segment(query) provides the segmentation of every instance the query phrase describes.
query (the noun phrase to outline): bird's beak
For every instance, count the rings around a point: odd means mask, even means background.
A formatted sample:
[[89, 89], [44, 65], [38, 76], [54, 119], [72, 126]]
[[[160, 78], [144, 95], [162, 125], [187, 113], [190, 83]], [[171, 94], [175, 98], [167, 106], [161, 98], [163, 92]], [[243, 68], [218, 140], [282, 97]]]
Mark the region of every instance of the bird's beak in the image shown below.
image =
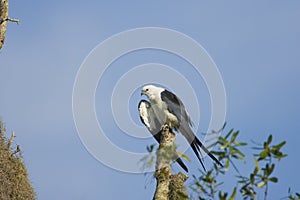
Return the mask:
[[143, 90], [141, 92], [141, 96], [145, 94]]

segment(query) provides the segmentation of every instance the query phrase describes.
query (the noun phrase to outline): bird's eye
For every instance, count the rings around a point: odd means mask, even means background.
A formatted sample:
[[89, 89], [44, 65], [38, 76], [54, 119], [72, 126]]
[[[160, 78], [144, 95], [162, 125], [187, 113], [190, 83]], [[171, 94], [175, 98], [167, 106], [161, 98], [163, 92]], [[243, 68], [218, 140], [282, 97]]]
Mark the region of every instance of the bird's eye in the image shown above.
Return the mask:
[[146, 90], [147, 91], [149, 91], [148, 87]]

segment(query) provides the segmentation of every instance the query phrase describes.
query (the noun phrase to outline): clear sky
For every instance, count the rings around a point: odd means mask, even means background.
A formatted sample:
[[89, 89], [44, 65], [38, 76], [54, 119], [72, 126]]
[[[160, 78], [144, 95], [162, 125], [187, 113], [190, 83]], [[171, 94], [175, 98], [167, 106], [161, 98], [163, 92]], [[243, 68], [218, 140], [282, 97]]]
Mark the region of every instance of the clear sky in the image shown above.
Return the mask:
[[[51, 1], [11, 1], [10, 3], [10, 17], [21, 19], [21, 24], [8, 23], [7, 37], [4, 48], [0, 51], [0, 89], [1, 93], [0, 104], [0, 114], [5, 122], [8, 133], [15, 131], [16, 143], [20, 144], [32, 183], [39, 199], [151, 199], [154, 191], [155, 182], [151, 175], [123, 173], [105, 166], [90, 155], [81, 142], [76, 130], [72, 113], [72, 91], [77, 71], [85, 58], [93, 48], [108, 37], [128, 29], [153, 26], [173, 29], [188, 35], [202, 45], [213, 59], [220, 71], [225, 85], [227, 97], [227, 129], [232, 128], [241, 130], [240, 139], [247, 141], [253, 140], [260, 141], [264, 140], [268, 134], [273, 134], [276, 143], [285, 139], [287, 143], [283, 150], [289, 155], [277, 168], [275, 173], [279, 178], [279, 183], [270, 187], [270, 199], [278, 199], [286, 195], [289, 186], [296, 190], [300, 190], [299, 181], [295, 175], [300, 164], [297, 146], [300, 140], [300, 125], [299, 121], [300, 105], [300, 58], [300, 1], [254, 1], [242, 3], [238, 1], [224, 1], [216, 2], [192, 1], [188, 3], [179, 1], [131, 1], [125, 2], [77, 1], [61, 1], [55, 4]], [[123, 56], [125, 60], [113, 64], [103, 83], [108, 92], [122, 75], [121, 64], [126, 63], [128, 68], [144, 63], [153, 62], [178, 65], [181, 61], [171, 56], [150, 51], [145, 51], [139, 54]], [[115, 127], [108, 126], [113, 122], [106, 123], [111, 140], [121, 147], [135, 152], [145, 152], [145, 145], [155, 143], [152, 139], [142, 140], [130, 139]], [[200, 130], [205, 131], [208, 122], [209, 112], [205, 104], [207, 97], [200, 104], [201, 118]], [[192, 153], [186, 152], [193, 161], [188, 163], [191, 173], [197, 175], [199, 164]], [[133, 95], [132, 102], [131, 114], [134, 121], [140, 125], [137, 113], [133, 109], [141, 97], [137, 95]], [[192, 84], [197, 84], [197, 79], [193, 77], [193, 71], [184, 71], [185, 76], [191, 76]], [[98, 117], [104, 120], [100, 102], [96, 104]], [[98, 91], [95, 99], [99, 102], [107, 97]], [[243, 168], [244, 172], [252, 170], [252, 166], [246, 164]], [[209, 166], [210, 160], [206, 158], [205, 163]], [[201, 99], [201, 91], [195, 95]], [[180, 170], [174, 165], [175, 171]]]

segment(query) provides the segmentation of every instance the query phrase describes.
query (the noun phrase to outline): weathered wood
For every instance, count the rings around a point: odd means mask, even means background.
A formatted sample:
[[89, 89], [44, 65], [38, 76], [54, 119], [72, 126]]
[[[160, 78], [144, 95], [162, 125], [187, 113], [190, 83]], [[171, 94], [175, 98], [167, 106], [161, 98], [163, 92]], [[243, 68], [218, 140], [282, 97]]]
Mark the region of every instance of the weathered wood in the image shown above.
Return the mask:
[[154, 175], [157, 181], [157, 185], [154, 197], [153, 199], [156, 200], [168, 200], [169, 188], [171, 173], [171, 169], [170, 165], [171, 159], [170, 150], [174, 144], [175, 136], [174, 134], [169, 131], [169, 127], [168, 126], [164, 126], [162, 131], [161, 140], [158, 151], [157, 150], [156, 170]]
[[161, 140], [159, 148], [157, 152], [156, 169], [154, 176], [155, 176], [157, 183], [156, 190], [154, 195], [153, 200], [170, 200], [189, 199], [186, 193], [186, 189], [183, 183], [187, 180], [188, 176], [182, 173], [179, 173], [175, 175], [172, 175], [171, 166], [172, 159], [176, 153], [176, 148], [174, 143], [175, 139], [175, 134], [170, 131], [168, 126], [166, 124], [162, 130]]
[[4, 43], [6, 35], [6, 29], [8, 18], [8, 0], [0, 0], [0, 49], [1, 49]]
[[187, 174], [179, 173], [175, 175], [171, 175], [171, 179], [169, 187], [169, 199], [172, 200], [187, 200], [189, 199], [186, 191], [186, 187], [185, 187], [184, 183], [188, 178]]

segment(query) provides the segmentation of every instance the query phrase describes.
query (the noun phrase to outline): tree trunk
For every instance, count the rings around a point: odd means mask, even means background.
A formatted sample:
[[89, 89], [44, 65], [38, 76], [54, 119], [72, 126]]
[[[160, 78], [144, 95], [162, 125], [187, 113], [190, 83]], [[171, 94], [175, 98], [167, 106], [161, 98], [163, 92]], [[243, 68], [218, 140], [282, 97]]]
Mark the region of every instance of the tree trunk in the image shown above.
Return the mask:
[[171, 167], [170, 166], [172, 159], [176, 153], [176, 148], [174, 144], [175, 138], [175, 134], [169, 131], [169, 126], [165, 125], [162, 130], [161, 141], [157, 152], [156, 169], [154, 176], [156, 177], [157, 185], [153, 200], [183, 200], [188, 199], [185, 186], [184, 187], [184, 182], [187, 180], [188, 176], [182, 173], [179, 173], [175, 175], [172, 175]]
[[0, 49], [1, 49], [4, 43], [6, 34], [6, 28], [8, 17], [8, 0], [0, 0]]

